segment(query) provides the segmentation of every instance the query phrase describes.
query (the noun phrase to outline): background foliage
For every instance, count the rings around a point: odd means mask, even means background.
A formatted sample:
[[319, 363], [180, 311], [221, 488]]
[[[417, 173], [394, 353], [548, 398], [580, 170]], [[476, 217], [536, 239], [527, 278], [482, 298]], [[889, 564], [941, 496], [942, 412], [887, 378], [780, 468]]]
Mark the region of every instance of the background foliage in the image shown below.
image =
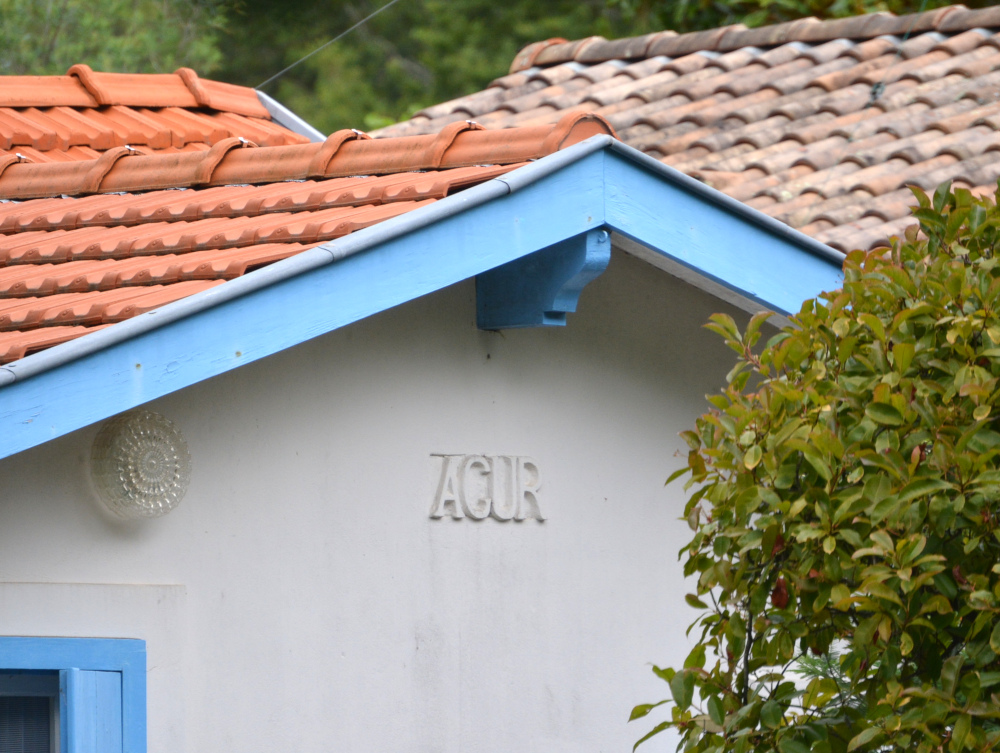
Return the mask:
[[220, 45], [226, 8], [221, 0], [43, 0], [0, 0], [0, 74], [63, 74], [73, 64], [86, 63], [96, 70], [169, 72], [184, 64], [201, 71], [215, 71], [223, 57]]
[[[942, 186], [931, 199], [916, 189], [923, 239], [913, 229], [891, 249], [848, 254], [843, 288], [806, 302], [790, 327], [779, 332], [758, 356], [754, 351], [765, 315], [754, 316], [744, 333], [725, 315], [715, 315], [710, 325], [739, 355], [724, 394], [710, 398], [713, 406], [685, 436], [691, 448], [685, 472], [695, 490], [685, 511], [695, 536], [684, 550], [686, 573], [697, 578], [697, 592], [686, 597], [702, 614], [692, 627], [697, 641], [683, 668], [655, 670], [671, 687], [670, 717], [645, 737], [672, 726], [682, 732], [688, 751], [847, 753], [851, 751], [993, 751], [1000, 747], [1000, 446], [1000, 216], [994, 201]], [[645, 717], [658, 703], [635, 708], [633, 718]]]
[[[597, 34], [615, 38], [668, 28], [683, 32], [737, 22], [758, 25], [811, 15], [826, 18], [879, 10], [901, 13], [948, 4], [946, 0], [609, 0], [403, 0], [264, 89], [325, 132], [349, 126], [372, 129], [407, 117], [420, 108], [477, 91], [505, 72], [517, 51], [530, 42], [557, 36], [573, 39]], [[96, 69], [140, 72], [169, 71], [186, 64], [203, 75], [254, 87], [385, 4], [382, 0], [0, 0], [0, 74], [63, 73], [74, 63], [86, 62]], [[967, 6], [988, 5], [992, 0], [967, 0]]]

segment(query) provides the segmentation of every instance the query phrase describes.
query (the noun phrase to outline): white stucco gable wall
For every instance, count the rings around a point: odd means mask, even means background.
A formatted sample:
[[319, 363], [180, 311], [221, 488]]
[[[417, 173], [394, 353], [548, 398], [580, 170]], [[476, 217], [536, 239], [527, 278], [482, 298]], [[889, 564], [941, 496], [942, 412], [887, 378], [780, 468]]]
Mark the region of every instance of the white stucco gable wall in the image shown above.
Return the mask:
[[[0, 634], [135, 637], [148, 641], [149, 750], [269, 750], [532, 751], [627, 751], [645, 729], [624, 724], [633, 705], [668, 695], [647, 664], [682, 662], [690, 611], [676, 553], [687, 537], [681, 487], [662, 484], [678, 463], [679, 431], [691, 425], [732, 364], [731, 353], [701, 326], [715, 310], [738, 311], [626, 254], [616, 253], [607, 272], [588, 287], [568, 327], [487, 332], [476, 330], [474, 283], [467, 281], [155, 401], [147, 406], [174, 421], [189, 442], [194, 467], [191, 488], [179, 509], [161, 519], [126, 525], [102, 516], [87, 488], [87, 461], [95, 426], [0, 461]], [[541, 469], [544, 523], [430, 519], [434, 453], [530, 455]], [[673, 749], [665, 737], [649, 749]]]

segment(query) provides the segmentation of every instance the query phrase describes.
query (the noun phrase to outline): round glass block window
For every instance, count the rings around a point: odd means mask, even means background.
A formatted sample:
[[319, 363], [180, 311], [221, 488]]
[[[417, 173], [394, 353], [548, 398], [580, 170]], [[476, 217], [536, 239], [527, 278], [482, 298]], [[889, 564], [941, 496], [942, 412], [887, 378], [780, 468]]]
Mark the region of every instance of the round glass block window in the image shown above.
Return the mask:
[[186, 492], [190, 482], [190, 457], [186, 443], [175, 425], [160, 414], [143, 410], [134, 410], [107, 421], [95, 438], [91, 458], [91, 473], [98, 495], [111, 512], [124, 519], [160, 517], [177, 506]]

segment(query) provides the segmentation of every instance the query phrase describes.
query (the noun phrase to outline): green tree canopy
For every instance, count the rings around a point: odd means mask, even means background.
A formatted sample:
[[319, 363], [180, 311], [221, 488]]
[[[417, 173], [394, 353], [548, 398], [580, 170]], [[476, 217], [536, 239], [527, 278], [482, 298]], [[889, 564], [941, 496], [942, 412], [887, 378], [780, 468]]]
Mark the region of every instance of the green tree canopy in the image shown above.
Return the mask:
[[128, 72], [169, 72], [181, 66], [189, 66], [204, 74], [212, 73], [220, 61], [219, 35], [224, 25], [224, 0], [103, 0], [99, 3], [82, 0], [0, 0], [0, 73], [8, 75], [41, 74], [64, 74], [73, 64], [86, 63], [96, 70]]
[[[717, 314], [710, 325], [739, 355], [724, 393], [711, 398], [712, 408], [685, 437], [691, 448], [686, 467], [673, 476], [690, 473], [687, 518], [695, 534], [683, 551], [686, 573], [696, 579], [696, 592], [686, 599], [702, 613], [693, 626], [696, 643], [682, 668], [655, 670], [671, 687], [670, 716], [649, 734], [671, 727], [681, 731], [687, 751], [783, 753], [847, 753], [853, 751], [994, 751], [1000, 744], [1000, 406], [1000, 216], [994, 201], [942, 186], [931, 199], [916, 189], [923, 237], [912, 230], [889, 251], [853, 252], [846, 257], [844, 288], [806, 302], [792, 323], [755, 353], [765, 315], [754, 316], [742, 334], [730, 318]], [[828, 672], [811, 665], [812, 679], [796, 681], [792, 669], [809, 656], [826, 657]], [[645, 717], [658, 703], [636, 707], [632, 718]]]

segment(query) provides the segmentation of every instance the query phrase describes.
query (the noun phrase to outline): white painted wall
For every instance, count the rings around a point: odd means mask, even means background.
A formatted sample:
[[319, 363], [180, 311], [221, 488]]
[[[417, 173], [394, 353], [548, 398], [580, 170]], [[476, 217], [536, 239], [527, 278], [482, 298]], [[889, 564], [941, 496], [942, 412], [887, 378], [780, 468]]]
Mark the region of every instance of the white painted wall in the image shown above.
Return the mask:
[[[424, 753], [627, 751], [650, 724], [625, 725], [632, 705], [666, 696], [666, 686], [651, 675], [649, 663], [680, 663], [685, 652], [684, 630], [691, 618], [676, 552], [686, 539], [681, 488], [662, 484], [678, 463], [679, 431], [689, 426], [732, 363], [728, 350], [699, 326], [722, 304], [633, 258], [617, 253], [607, 273], [588, 288], [568, 328], [480, 333], [475, 327], [474, 285], [470, 281], [150, 404], [177, 424], [189, 442], [194, 466], [191, 489], [178, 510], [159, 520], [124, 525], [101, 514], [87, 487], [87, 460], [95, 426], [0, 462], [0, 634], [138, 637], [149, 642], [149, 744], [152, 752], [390, 750]], [[544, 523], [430, 519], [432, 453], [491, 453], [532, 456], [542, 469]]]

